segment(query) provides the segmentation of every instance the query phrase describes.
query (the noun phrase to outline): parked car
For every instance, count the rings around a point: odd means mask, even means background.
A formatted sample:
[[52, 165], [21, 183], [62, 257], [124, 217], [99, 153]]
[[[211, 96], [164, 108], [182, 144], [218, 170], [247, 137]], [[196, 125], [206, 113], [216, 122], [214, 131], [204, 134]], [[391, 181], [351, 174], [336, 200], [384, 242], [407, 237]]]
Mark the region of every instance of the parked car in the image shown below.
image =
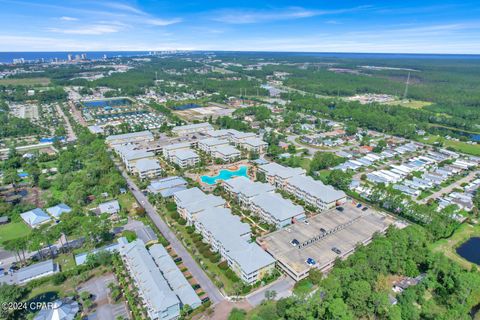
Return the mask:
[[359, 208], [363, 207], [362, 206], [361, 202], [360, 204], [359, 202], [356, 207]]
[[317, 263], [316, 262], [315, 260], [311, 258], [307, 258], [306, 262], [309, 266], [313, 266]]
[[344, 208], [340, 206], [341, 207], [336, 207], [336, 211], [337, 210], [341, 212], [345, 211], [344, 210]]
[[340, 251], [337, 247], [333, 247], [331, 250], [337, 254], [341, 255], [339, 254], [341, 254], [341, 249]]
[[365, 207], [361, 210], [364, 211], [368, 210], [368, 207]]

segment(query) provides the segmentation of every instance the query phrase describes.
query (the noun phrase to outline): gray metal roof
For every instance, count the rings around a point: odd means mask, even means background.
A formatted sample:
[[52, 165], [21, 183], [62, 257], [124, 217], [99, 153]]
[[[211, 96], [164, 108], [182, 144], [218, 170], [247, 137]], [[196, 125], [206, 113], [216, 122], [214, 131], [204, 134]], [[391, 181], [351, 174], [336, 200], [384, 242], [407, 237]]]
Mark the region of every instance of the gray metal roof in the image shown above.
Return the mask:
[[264, 145], [266, 145], [268, 144], [259, 138], [255, 137], [248, 137], [242, 141], [243, 144], [247, 144], [251, 146], [256, 147]]
[[36, 208], [34, 209], [20, 214], [21, 218], [28, 224], [33, 227], [41, 224], [50, 220], [51, 220], [51, 217], [41, 209], [40, 208]]
[[59, 218], [62, 213], [69, 212], [72, 210], [70, 207], [63, 203], [61, 203], [57, 205], [46, 209], [46, 210], [48, 213], [56, 218]]
[[283, 198], [279, 195], [275, 193], [264, 193], [259, 195], [252, 198], [252, 204], [256, 205], [279, 221], [284, 221], [286, 220], [302, 214], [304, 211], [303, 207], [294, 204], [289, 200]]
[[179, 301], [177, 297], [161, 274], [160, 270], [145, 247], [144, 242], [138, 239], [132, 242], [120, 246], [120, 253], [125, 259], [130, 269], [130, 275], [135, 279], [134, 283], [138, 287], [142, 294], [143, 299], [151, 309], [153, 309], [155, 313], [161, 313], [170, 308], [176, 305], [179, 305]]
[[205, 195], [198, 187], [194, 187], [189, 189], [177, 192], [174, 195], [178, 205], [186, 206], [187, 204], [199, 201], [203, 199]]
[[218, 152], [223, 155], [228, 156], [239, 154], [240, 154], [240, 151], [236, 148], [232, 146], [228, 145], [222, 145], [214, 148], [215, 151]]
[[187, 185], [187, 181], [181, 177], [175, 176], [160, 179], [152, 181], [147, 188], [149, 192], [154, 193], [161, 193], [162, 197], [167, 197], [173, 195], [174, 193], [185, 189]]
[[240, 176], [224, 181], [224, 184], [230, 186], [231, 190], [236, 193], [240, 193], [247, 197], [255, 196], [260, 194], [274, 191], [276, 189], [272, 185], [265, 183], [258, 182], [254, 182], [247, 178], [242, 176]]
[[151, 246], [149, 250], [151, 255], [165, 278], [184, 306], [188, 304], [188, 305], [195, 308], [201, 305], [201, 301], [192, 287], [166, 250], [161, 244], [156, 244]]
[[210, 147], [221, 145], [229, 144], [230, 143], [226, 140], [216, 138], [212, 137], [213, 138], [209, 138], [201, 140], [197, 143], [202, 144], [203, 144]]
[[39, 313], [35, 316], [34, 320], [73, 320], [78, 312], [79, 310], [79, 303], [72, 299], [63, 299], [61, 300], [56, 300], [53, 304], [52, 308], [42, 308]]
[[151, 159], [141, 159], [137, 161], [135, 165], [138, 171], [143, 172], [152, 170], [156, 170], [161, 169], [161, 167], [158, 161], [159, 160]]
[[47, 275], [51, 273], [55, 273], [59, 271], [58, 266], [52, 259], [37, 263], [36, 263], [26, 267], [20, 269], [12, 274], [7, 275], [0, 277], [0, 283], [17, 284], [21, 284], [27, 282], [31, 279], [39, 277], [43, 275]]
[[346, 197], [346, 193], [340, 190], [336, 190], [334, 187], [323, 184], [321, 181], [314, 180], [313, 178], [305, 176], [296, 176], [289, 179], [288, 183], [318, 199], [326, 203], [330, 203]]
[[225, 205], [226, 201], [221, 197], [209, 194], [210, 195], [204, 195], [202, 199], [198, 201], [192, 202], [191, 202], [183, 207], [188, 211], [188, 212], [193, 213], [199, 212], [212, 207], [217, 207]]
[[270, 175], [278, 176], [284, 179], [292, 177], [297, 175], [301, 175], [305, 174], [305, 170], [304, 170], [300, 168], [292, 168], [283, 166], [273, 162], [267, 164], [259, 166], [260, 169], [266, 172]]
[[209, 123], [206, 122], [204, 123], [190, 124], [181, 126], [177, 126], [172, 129], [173, 132], [185, 130], [189, 130], [194, 129], [204, 128], [207, 130], [213, 130], [213, 126]]
[[239, 264], [244, 272], [248, 274], [275, 263], [275, 259], [262, 249], [255, 243], [246, 243], [244, 247], [240, 250], [229, 252], [229, 256]]
[[173, 152], [174, 156], [181, 160], [186, 160], [194, 158], [198, 158], [198, 154], [197, 153], [190, 149], [181, 149]]
[[145, 139], [149, 140], [153, 140], [153, 134], [149, 131], [140, 131], [142, 132], [126, 133], [128, 134], [112, 135], [107, 137], [105, 141], [109, 142], [113, 140], [123, 140], [131, 138], [136, 138], [145, 137]]
[[120, 205], [118, 201], [116, 200], [112, 200], [107, 202], [99, 204], [98, 209], [99, 207], [100, 213], [111, 213], [109, 214], [117, 213], [120, 209]]

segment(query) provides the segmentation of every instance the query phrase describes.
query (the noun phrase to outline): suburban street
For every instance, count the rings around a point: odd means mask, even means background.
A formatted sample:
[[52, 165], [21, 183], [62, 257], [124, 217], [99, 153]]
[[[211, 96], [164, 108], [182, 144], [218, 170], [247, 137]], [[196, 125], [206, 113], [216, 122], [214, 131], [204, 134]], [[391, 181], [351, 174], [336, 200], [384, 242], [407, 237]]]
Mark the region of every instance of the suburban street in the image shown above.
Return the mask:
[[468, 183], [473, 180], [474, 180], [477, 174], [480, 174], [480, 171], [471, 171], [467, 176], [462, 178], [459, 180], [440, 190], [421, 200], [421, 203], [427, 203], [429, 199], [435, 199], [441, 197], [443, 193], [444, 194], [447, 193], [447, 194], [452, 192], [455, 188], [459, 188], [460, 187], [462, 183]]
[[123, 169], [119, 168], [124, 178], [126, 179], [128, 186], [139, 203], [145, 210], [148, 215], [163, 235], [170, 243], [170, 244], [175, 251], [183, 260], [184, 265], [188, 268], [190, 272], [199, 283], [203, 289], [208, 295], [213, 304], [223, 301], [225, 299], [218, 289], [190, 255], [167, 225], [157, 213], [155, 208], [150, 203], [145, 195], [141, 192], [137, 186]]

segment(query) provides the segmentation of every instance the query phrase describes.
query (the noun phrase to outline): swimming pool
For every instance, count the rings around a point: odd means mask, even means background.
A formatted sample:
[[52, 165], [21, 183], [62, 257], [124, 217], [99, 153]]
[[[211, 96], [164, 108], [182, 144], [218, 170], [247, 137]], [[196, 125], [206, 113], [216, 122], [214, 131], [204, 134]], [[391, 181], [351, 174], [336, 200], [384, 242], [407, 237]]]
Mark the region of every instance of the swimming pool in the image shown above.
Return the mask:
[[225, 169], [220, 170], [219, 174], [214, 176], [201, 176], [201, 181], [204, 183], [211, 185], [215, 184], [218, 180], [227, 180], [237, 176], [243, 176], [248, 178], [247, 171], [248, 167], [246, 166], [241, 166], [238, 170], [234, 171], [229, 170]]

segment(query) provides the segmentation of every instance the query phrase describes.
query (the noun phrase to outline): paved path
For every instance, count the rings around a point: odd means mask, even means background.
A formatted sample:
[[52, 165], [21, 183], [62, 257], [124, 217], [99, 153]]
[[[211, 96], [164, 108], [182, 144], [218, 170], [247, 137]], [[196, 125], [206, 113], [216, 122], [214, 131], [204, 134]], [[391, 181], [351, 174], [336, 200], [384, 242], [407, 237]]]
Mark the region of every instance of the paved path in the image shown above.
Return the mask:
[[208, 295], [213, 304], [223, 301], [225, 299], [218, 289], [208, 277], [202, 269], [201, 269], [173, 233], [168, 226], [160, 217], [157, 213], [155, 208], [150, 204], [146, 196], [140, 191], [136, 185], [123, 169], [119, 168], [123, 176], [126, 180], [130, 189], [137, 200], [142, 206], [153, 222], [163, 235], [170, 243], [175, 252], [183, 259], [183, 264], [188, 268], [190, 272], [199, 283], [203, 289]]
[[438, 191], [425, 198], [420, 201], [421, 203], [425, 203], [430, 199], [434, 199], [438, 198], [442, 196], [442, 194], [447, 194], [451, 192], [456, 188], [460, 188], [462, 183], [468, 183], [473, 180], [477, 176], [475, 175], [480, 174], [480, 171], [476, 170], [478, 171], [473, 171], [469, 173], [466, 177], [461, 178], [461, 179]]

